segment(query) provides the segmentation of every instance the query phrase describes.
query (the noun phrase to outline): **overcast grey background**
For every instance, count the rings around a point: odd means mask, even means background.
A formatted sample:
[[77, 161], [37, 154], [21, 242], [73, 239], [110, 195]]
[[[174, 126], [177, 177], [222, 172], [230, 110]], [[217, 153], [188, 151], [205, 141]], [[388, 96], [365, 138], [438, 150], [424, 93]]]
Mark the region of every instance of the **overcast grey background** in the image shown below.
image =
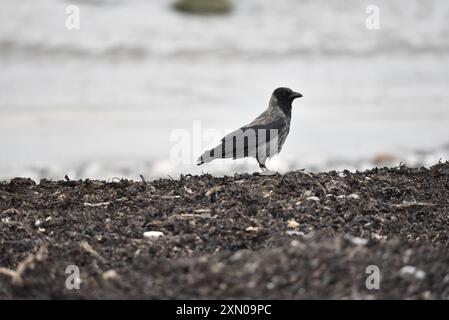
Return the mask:
[[[0, 179], [18, 176], [61, 178], [67, 173], [73, 178], [137, 177], [141, 172], [149, 178], [204, 170], [217, 174], [259, 170], [256, 164], [236, 165], [229, 161], [198, 167], [193, 164], [176, 165], [170, 158], [170, 134], [176, 129], [192, 130], [193, 121], [201, 121], [202, 127], [226, 132], [250, 121], [265, 109], [272, 90], [279, 86], [288, 86], [302, 93], [305, 97], [295, 101], [290, 135], [281, 154], [271, 162], [271, 168], [283, 171], [302, 168], [313, 170], [366, 168], [376, 165], [375, 158], [392, 158], [393, 164], [403, 161], [411, 165], [432, 164], [449, 156], [449, 4], [446, 0], [427, 1], [409, 0], [375, 1], [241, 0], [235, 1], [235, 9], [230, 15], [206, 17], [181, 14], [172, 9], [172, 1], [117, 0], [113, 1], [3, 0], [0, 14]], [[81, 11], [81, 30], [71, 32], [65, 28], [65, 6], [76, 3]], [[365, 28], [366, 6], [374, 3], [380, 7], [380, 31]]]

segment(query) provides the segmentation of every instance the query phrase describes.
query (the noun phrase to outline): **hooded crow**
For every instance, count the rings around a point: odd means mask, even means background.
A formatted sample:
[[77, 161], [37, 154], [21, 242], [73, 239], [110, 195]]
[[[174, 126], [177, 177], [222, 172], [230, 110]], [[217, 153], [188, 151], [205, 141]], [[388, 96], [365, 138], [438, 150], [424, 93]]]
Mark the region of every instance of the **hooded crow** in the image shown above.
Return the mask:
[[262, 113], [252, 122], [229, 134], [222, 138], [221, 143], [212, 149], [206, 151], [199, 157], [197, 166], [211, 161], [215, 159], [228, 158], [238, 159], [245, 157], [252, 157], [256, 158], [263, 173], [268, 174], [272, 172], [267, 169], [265, 164], [267, 159], [280, 152], [289, 132], [290, 126], [292, 104], [293, 100], [303, 96], [299, 93], [295, 92], [288, 88], [281, 87], [274, 90], [271, 97], [267, 110]]

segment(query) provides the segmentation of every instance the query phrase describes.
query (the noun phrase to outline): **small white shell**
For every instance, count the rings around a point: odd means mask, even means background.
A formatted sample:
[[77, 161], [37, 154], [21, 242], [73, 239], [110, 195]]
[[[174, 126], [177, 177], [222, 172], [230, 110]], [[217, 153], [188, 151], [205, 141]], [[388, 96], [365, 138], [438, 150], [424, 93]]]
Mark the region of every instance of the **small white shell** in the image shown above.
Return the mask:
[[162, 232], [158, 231], [147, 231], [143, 233], [143, 235], [145, 238], [154, 239], [154, 240], [159, 238], [165, 235]]

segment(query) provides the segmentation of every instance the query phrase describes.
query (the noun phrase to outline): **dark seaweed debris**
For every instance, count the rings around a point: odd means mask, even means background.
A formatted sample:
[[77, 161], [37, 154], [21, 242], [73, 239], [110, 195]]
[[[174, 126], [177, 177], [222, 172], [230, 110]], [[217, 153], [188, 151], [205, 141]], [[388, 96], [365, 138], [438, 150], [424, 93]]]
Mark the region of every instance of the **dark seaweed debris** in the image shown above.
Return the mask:
[[[322, 298], [371, 299], [448, 299], [449, 293], [449, 163], [442, 163], [429, 168], [410, 169], [405, 167], [376, 169], [363, 172], [333, 172], [313, 174], [298, 171], [276, 176], [238, 175], [233, 177], [181, 176], [179, 180], [165, 179], [137, 182], [123, 180], [112, 182], [90, 181], [53, 181], [43, 180], [38, 184], [28, 179], [17, 178], [0, 185], [0, 299], [23, 298], [219, 298], [318, 299]], [[377, 265], [381, 273], [380, 290], [370, 290], [365, 287], [367, 265]], [[66, 288], [66, 267], [75, 264], [80, 270], [81, 283], [79, 291]], [[143, 236], [146, 231], [159, 231], [164, 234], [157, 239]]]

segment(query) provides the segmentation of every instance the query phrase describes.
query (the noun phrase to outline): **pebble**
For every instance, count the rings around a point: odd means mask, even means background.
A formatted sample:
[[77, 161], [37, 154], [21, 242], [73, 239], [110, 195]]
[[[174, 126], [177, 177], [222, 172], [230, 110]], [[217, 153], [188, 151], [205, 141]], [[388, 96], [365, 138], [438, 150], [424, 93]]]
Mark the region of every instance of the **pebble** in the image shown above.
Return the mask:
[[366, 245], [368, 242], [368, 240], [363, 238], [358, 237], [354, 237], [350, 235], [346, 235], [343, 237], [352, 243], [352, 244], [362, 246]]
[[250, 226], [249, 228], [248, 226], [245, 230], [248, 232], [257, 232], [262, 228], [258, 227], [254, 227]]
[[360, 198], [360, 196], [356, 194], [353, 193], [353, 194], [348, 195], [347, 198], [351, 199], [355, 199], [356, 200]]
[[271, 290], [275, 288], [275, 284], [271, 282], [267, 284], [266, 287], [267, 289]]
[[288, 221], [287, 227], [291, 229], [296, 229], [301, 225], [298, 222], [293, 219], [292, 219]]
[[107, 280], [114, 279], [118, 278], [118, 273], [114, 270], [109, 270], [105, 272], [102, 275], [103, 279]]
[[[244, 252], [245, 251], [242, 250], [238, 251], [231, 256], [230, 260], [232, 261], [236, 261], [241, 260], [244, 256]], [[204, 261], [207, 262], [207, 261], [208, 260]]]
[[407, 266], [402, 267], [400, 270], [400, 274], [403, 276], [412, 276], [417, 279], [420, 280], [424, 279], [426, 277], [426, 273], [422, 270], [414, 266], [407, 265]]
[[298, 247], [300, 244], [300, 242], [299, 241], [295, 239], [296, 240], [292, 240], [290, 243], [290, 246], [294, 247]]
[[165, 235], [162, 232], [158, 231], [147, 231], [143, 233], [143, 236], [146, 238], [153, 239], [157, 239]]
[[380, 235], [376, 233], [372, 233], [372, 235], [371, 235], [373, 239], [380, 240], [386, 240], [387, 238], [387, 236]]
[[304, 236], [304, 233], [299, 231], [293, 230], [290, 230], [286, 231], [287, 235], [291, 236], [296, 235], [300, 236]]

